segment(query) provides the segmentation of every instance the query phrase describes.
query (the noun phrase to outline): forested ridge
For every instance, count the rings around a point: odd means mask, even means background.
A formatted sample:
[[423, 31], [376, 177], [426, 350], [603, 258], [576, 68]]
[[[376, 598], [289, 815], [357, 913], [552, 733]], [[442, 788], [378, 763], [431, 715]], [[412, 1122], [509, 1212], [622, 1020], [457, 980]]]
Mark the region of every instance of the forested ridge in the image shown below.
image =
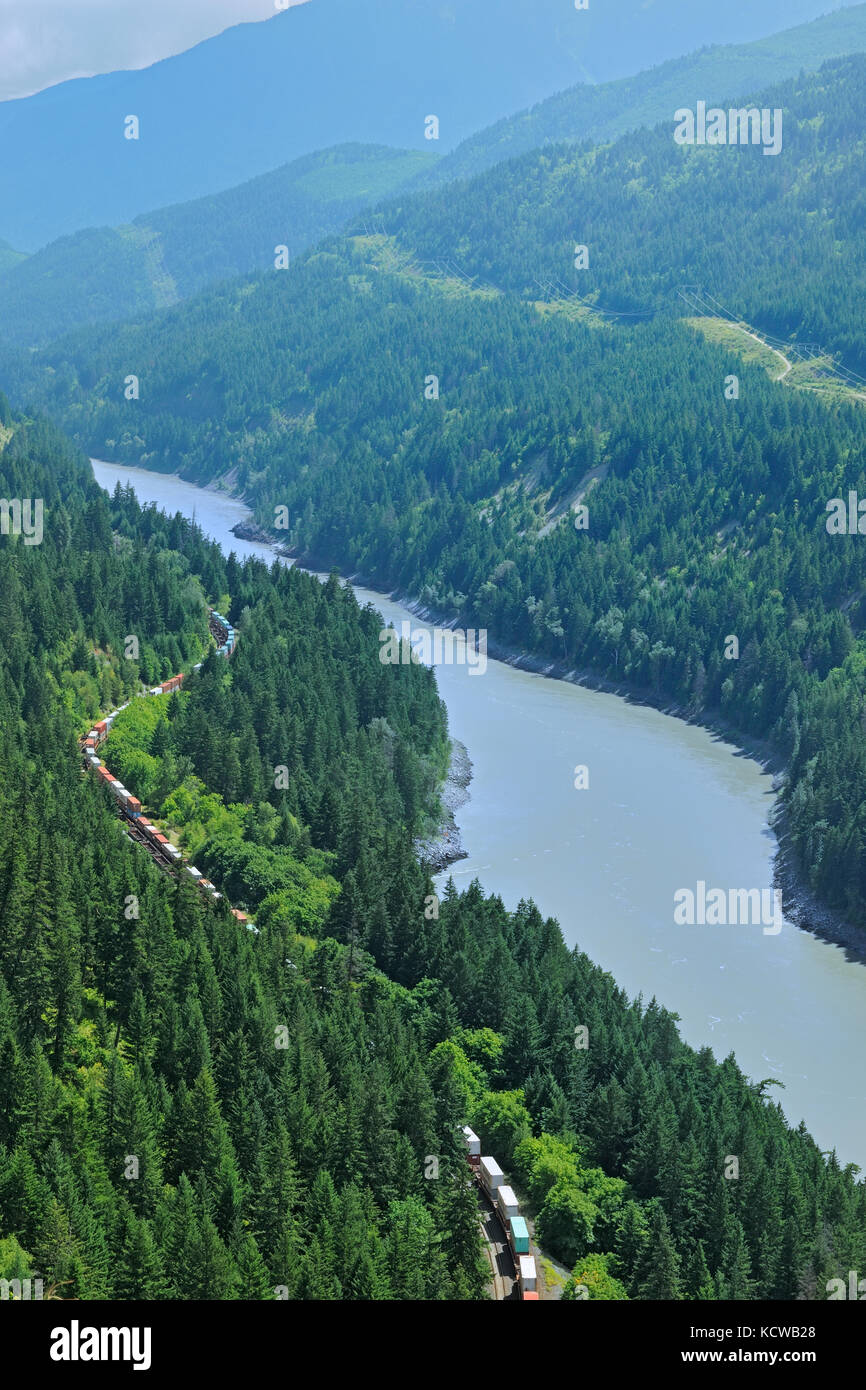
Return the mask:
[[203, 287], [246, 272], [271, 268], [280, 254], [290, 258], [339, 229], [363, 208], [393, 193], [436, 159], [424, 152], [351, 144], [309, 155], [227, 191], [143, 214], [125, 226], [89, 228], [51, 243], [26, 259], [0, 247], [0, 337], [4, 343], [27, 347], [47, 342], [83, 324], [141, 317], [158, 308], [177, 303]]
[[[664, 122], [607, 144], [548, 147], [502, 164], [461, 185], [459, 198], [452, 187], [383, 205], [381, 224], [416, 256], [435, 259], [453, 256], [466, 274], [532, 299], [557, 285], [612, 313], [681, 315], [677, 289], [688, 284], [711, 291], [734, 314], [779, 337], [815, 341], [841, 355], [847, 366], [866, 376], [866, 346], [859, 310], [866, 282], [860, 249], [866, 201], [863, 152], [866, 139], [862, 95], [866, 73], [866, 53], [827, 61], [816, 73], [805, 73], [733, 101], [715, 93], [707, 106], [782, 110], [781, 152], [766, 156], [761, 145], [677, 145], [673, 138], [676, 108], [695, 109], [697, 97], [689, 83]], [[574, 269], [574, 243], [589, 247], [588, 267]]]
[[[59, 1298], [479, 1298], [487, 1276], [456, 1126], [468, 1120], [513, 1170], [535, 1209], [538, 1238], [602, 1298], [822, 1297], [825, 1282], [863, 1261], [866, 1191], [735, 1067], [680, 1043], [672, 1014], [631, 1001], [528, 903], [511, 914], [477, 887], [447, 894], [432, 914], [429, 881], [411, 853], [411, 819], [421, 811], [423, 759], [440, 749], [445, 726], [430, 672], [380, 664], [376, 620], [334, 581], [227, 560], [181, 518], [167, 519], [119, 491], [110, 504], [93, 486], [83, 461], [47, 426], [14, 418], [4, 403], [0, 482], [46, 498], [45, 541], [28, 549], [14, 536], [0, 541], [4, 614], [0, 688], [5, 739], [0, 797], [0, 1226], [3, 1278], [43, 1276]], [[288, 849], [299, 863], [327, 861], [340, 888], [322, 919], [310, 920], [305, 885], [289, 880], [260, 904], [255, 934], [237, 924], [224, 906], [206, 906], [183, 876], [175, 886], [123, 837], [103, 795], [81, 771], [74, 736], [98, 705], [130, 692], [121, 642], [131, 627], [158, 652], [158, 616], [129, 608], [122, 574], [159, 557], [174, 567], [159, 603], [177, 601], [177, 641], [201, 645], [203, 598], [228, 595], [243, 638], [230, 665], [210, 656], [180, 696], [130, 705], [157, 713], [140, 771], [183, 776], [189, 794], [226, 798], [212, 874], [245, 875], [238, 847]], [[201, 719], [206, 712], [219, 746], [241, 737], [251, 772], [215, 755]], [[277, 790], [264, 771], [284, 748], [290, 786]], [[275, 719], [271, 700], [284, 681], [300, 681]], [[238, 774], [252, 778], [244, 802], [232, 803]], [[740, 1155], [740, 1181], [723, 1177], [730, 1153]], [[328, 693], [331, 660], [340, 660], [341, 679]], [[575, 1047], [577, 1025], [588, 1029], [588, 1047]], [[424, 1177], [434, 1154], [440, 1177]]]
[[709, 105], [745, 97], [774, 83], [815, 69], [828, 60], [866, 48], [866, 6], [861, 4], [828, 13], [815, 20], [748, 43], [710, 46], [614, 81], [579, 85], [553, 95], [532, 108], [507, 117], [474, 134], [419, 177], [424, 185], [437, 185], [473, 176], [485, 169], [545, 145], [569, 142], [605, 143], [637, 129], [671, 119], [685, 92], [700, 93]]

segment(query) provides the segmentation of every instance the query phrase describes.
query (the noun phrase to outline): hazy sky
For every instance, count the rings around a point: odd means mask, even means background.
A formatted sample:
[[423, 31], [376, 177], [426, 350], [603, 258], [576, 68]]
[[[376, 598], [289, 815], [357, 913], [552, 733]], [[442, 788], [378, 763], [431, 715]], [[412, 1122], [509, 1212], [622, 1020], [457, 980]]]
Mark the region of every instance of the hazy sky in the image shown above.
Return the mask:
[[237, 23], [267, 19], [282, 9], [305, 0], [219, 0], [0, 0], [0, 100], [27, 95], [72, 77], [88, 76], [121, 68], [139, 68], [189, 48]]

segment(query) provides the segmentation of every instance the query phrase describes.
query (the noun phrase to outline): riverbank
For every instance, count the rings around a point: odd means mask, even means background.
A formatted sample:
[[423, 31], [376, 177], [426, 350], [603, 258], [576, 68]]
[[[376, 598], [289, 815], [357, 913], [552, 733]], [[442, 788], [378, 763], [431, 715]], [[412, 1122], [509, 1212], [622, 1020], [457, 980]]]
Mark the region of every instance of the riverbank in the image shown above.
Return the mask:
[[[661, 696], [658, 692], [601, 677], [596, 672], [514, 649], [488, 635], [487, 656], [519, 670], [617, 696], [630, 704], [648, 707], [708, 731], [719, 741], [730, 745], [736, 756], [751, 759], [773, 778], [773, 793], [777, 798], [767, 819], [779, 845], [773, 863], [774, 886], [782, 895], [783, 914], [799, 929], [844, 950], [847, 960], [866, 965], [866, 932], [823, 903], [814, 895], [793, 855], [786, 826], [784, 810], [777, 796], [785, 776], [785, 759], [768, 741], [743, 735], [718, 710], [696, 713], [684, 705]], [[235, 532], [271, 546], [281, 557], [315, 573], [327, 572], [329, 565], [313, 556], [298, 557], [295, 551], [277, 544], [255, 523], [250, 523], [248, 536], [245, 521]], [[404, 607], [422, 622], [450, 629], [458, 626], [460, 619], [436, 610], [397, 590], [381, 596]], [[349, 583], [371, 590], [370, 578], [357, 572], [342, 577]], [[460, 853], [440, 866], [467, 856], [460, 841]], [[445, 837], [442, 844], [457, 843]]]
[[[783, 913], [796, 927], [844, 950], [847, 960], [866, 965], [866, 932], [820, 901], [811, 890], [793, 855], [783, 807], [778, 799], [779, 790], [784, 781], [785, 763], [778, 751], [765, 740], [745, 736], [728, 722], [719, 711], [702, 711], [699, 717], [684, 705], [661, 698], [652, 690], [610, 681], [594, 672], [516, 650], [488, 636], [487, 656], [520, 670], [617, 696], [628, 703], [653, 708], [664, 714], [705, 729], [721, 742], [729, 744], [738, 756], [751, 759], [773, 778], [773, 791], [777, 796], [768, 820], [779, 845], [774, 860], [774, 886], [782, 895]], [[408, 596], [396, 592], [389, 598], [405, 607], [423, 622], [454, 628], [458, 620], [435, 611]], [[359, 576], [352, 576], [348, 582], [370, 586]]]

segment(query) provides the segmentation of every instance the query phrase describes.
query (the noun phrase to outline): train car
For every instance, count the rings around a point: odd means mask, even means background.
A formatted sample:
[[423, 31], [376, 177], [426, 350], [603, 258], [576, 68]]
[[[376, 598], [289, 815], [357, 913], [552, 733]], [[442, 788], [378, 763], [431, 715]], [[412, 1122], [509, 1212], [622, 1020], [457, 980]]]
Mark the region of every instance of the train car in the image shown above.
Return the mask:
[[488, 1196], [495, 1205], [497, 1192], [504, 1180], [504, 1174], [495, 1159], [490, 1156], [481, 1156], [479, 1163], [479, 1175], [482, 1186]]
[[519, 1205], [512, 1188], [502, 1183], [496, 1193], [496, 1207], [504, 1228], [507, 1232], [512, 1218], [519, 1216]]
[[140, 800], [130, 794], [126, 806], [127, 813], [131, 819], [136, 820], [141, 816], [141, 804]]
[[530, 1239], [528, 1227], [524, 1218], [518, 1214], [509, 1219], [506, 1227], [509, 1245], [517, 1269], [520, 1256], [530, 1255]]
[[480, 1163], [480, 1141], [476, 1135], [469, 1126], [462, 1126], [462, 1133], [467, 1152], [467, 1158], [470, 1166], [476, 1174]]
[[517, 1268], [517, 1279], [521, 1299], [533, 1301], [538, 1299], [536, 1262], [532, 1255], [522, 1255], [518, 1257]]
[[191, 865], [187, 865], [186, 868], [187, 873], [197, 881], [201, 879], [202, 877], [201, 871]]
[[171, 678], [162, 684], [161, 689], [163, 693], [170, 693], [180, 688], [184, 679], [183, 673]]
[[102, 742], [106, 737], [108, 728], [107, 721], [104, 719], [94, 724], [94, 733], [96, 734], [98, 742]]
[[236, 909], [232, 909], [232, 915], [238, 922], [245, 925], [248, 924], [248, 918], [246, 914]]

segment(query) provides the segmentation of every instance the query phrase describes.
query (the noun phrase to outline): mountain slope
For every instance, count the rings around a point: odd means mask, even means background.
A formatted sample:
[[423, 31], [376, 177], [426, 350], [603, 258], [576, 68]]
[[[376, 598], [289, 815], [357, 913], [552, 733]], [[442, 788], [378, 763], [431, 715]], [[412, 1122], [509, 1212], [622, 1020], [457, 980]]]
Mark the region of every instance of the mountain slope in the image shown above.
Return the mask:
[[669, 119], [686, 91], [700, 96], [710, 104], [738, 97], [805, 72], [815, 72], [825, 61], [866, 50], [866, 4], [858, 4], [753, 43], [711, 47], [617, 81], [592, 86], [584, 84], [553, 96], [531, 109], [508, 118], [470, 137], [422, 178], [426, 185], [438, 185], [475, 174], [505, 159], [512, 158], [544, 145], [564, 141], [601, 143], [615, 139], [628, 131]]
[[0, 273], [12, 268], [26, 259], [26, 254], [17, 251], [5, 241], [0, 241]]
[[[866, 289], [861, 233], [866, 221], [866, 133], [862, 97], [866, 76], [866, 54], [825, 63], [818, 73], [795, 78], [738, 103], [782, 111], [782, 149], [776, 157], [766, 157], [758, 145], [687, 146], [674, 142], [674, 111], [657, 129], [630, 134], [608, 147], [552, 146], [491, 169], [462, 186], [459, 199], [450, 188], [384, 205], [376, 222], [408, 257], [455, 262], [464, 273], [526, 298], [573, 296], [612, 316], [683, 315], [680, 290], [696, 286], [713, 294], [731, 313], [781, 338], [811, 340], [841, 354], [847, 366], [866, 377], [866, 341], [860, 309]], [[575, 246], [588, 247], [588, 266], [575, 267]], [[677, 106], [694, 107], [693, 91], [682, 91]]]
[[[29, 251], [83, 227], [125, 224], [143, 211], [223, 190], [311, 151], [350, 141], [426, 149], [425, 118], [434, 113], [441, 121], [439, 151], [449, 150], [475, 131], [579, 81], [611, 79], [710, 42], [746, 41], [821, 12], [827, 0], [731, 0], [723, 7], [694, 5], [693, 0], [609, 0], [580, 13], [566, 0], [463, 0], [457, 5], [421, 0], [312, 0], [261, 23], [239, 26], [185, 53], [145, 69], [68, 82], [29, 98], [0, 104], [5, 190], [0, 236]], [[125, 139], [125, 120], [132, 114], [140, 120], [140, 139]]]
[[127, 227], [88, 229], [45, 247], [6, 276], [0, 247], [0, 334], [7, 343], [29, 346], [43, 344], [77, 326], [112, 319], [135, 318], [184, 298], [205, 285], [272, 265], [275, 245], [286, 244], [292, 256], [343, 226], [362, 209], [394, 195], [445, 183], [506, 157], [562, 137], [607, 140], [619, 132], [672, 115], [685, 91], [733, 98], [756, 88], [755, 80], [815, 69], [828, 54], [866, 48], [866, 3], [753, 44], [709, 49], [615, 83], [573, 88], [527, 113], [482, 132], [439, 160], [431, 151], [396, 151], [381, 147], [346, 145], [305, 157], [226, 192], [142, 215]]
[[292, 256], [341, 227], [364, 207], [394, 193], [436, 158], [431, 153], [352, 145], [313, 154], [226, 192], [143, 215], [127, 226], [86, 230], [58, 240], [28, 258], [16, 257], [3, 275], [3, 247], [0, 251], [0, 335], [4, 342], [32, 347], [84, 324], [136, 317], [176, 302], [206, 285], [241, 273], [273, 267], [276, 247], [285, 244]]

